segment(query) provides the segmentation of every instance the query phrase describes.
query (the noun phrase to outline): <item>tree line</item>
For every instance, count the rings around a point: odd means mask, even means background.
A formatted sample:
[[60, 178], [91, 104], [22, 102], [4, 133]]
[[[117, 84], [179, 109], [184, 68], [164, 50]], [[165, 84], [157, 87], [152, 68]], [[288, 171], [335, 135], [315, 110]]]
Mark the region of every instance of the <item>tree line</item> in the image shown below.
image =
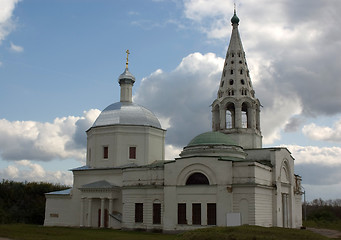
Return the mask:
[[3, 180], [0, 183], [0, 224], [9, 223], [15, 223], [38, 224], [42, 225], [44, 223], [45, 205], [45, 193], [55, 191], [63, 190], [70, 187], [62, 185], [43, 182], [16, 182], [7, 180]]
[[320, 221], [324, 221], [329, 222], [341, 220], [341, 199], [329, 200], [324, 200], [320, 198], [319, 199], [315, 199], [311, 202], [303, 203], [303, 215], [304, 217], [304, 212], [306, 209], [306, 214], [307, 220]]

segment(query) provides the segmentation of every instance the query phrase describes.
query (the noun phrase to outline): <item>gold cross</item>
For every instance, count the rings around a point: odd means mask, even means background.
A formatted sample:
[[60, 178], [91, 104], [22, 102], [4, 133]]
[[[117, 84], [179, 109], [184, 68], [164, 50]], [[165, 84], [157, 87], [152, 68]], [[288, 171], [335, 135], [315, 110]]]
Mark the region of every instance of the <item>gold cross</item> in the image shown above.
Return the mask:
[[126, 68], [128, 68], [128, 57], [130, 53], [128, 49], [126, 52], [127, 53], [126, 64]]

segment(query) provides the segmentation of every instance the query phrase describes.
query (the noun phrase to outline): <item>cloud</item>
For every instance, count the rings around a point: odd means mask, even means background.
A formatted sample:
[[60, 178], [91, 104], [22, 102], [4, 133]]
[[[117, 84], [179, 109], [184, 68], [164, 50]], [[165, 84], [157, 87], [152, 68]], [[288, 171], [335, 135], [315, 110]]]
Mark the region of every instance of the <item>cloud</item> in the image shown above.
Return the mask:
[[300, 164], [315, 164], [329, 166], [333, 166], [340, 165], [341, 167], [341, 158], [340, 160], [341, 152], [341, 148], [339, 147], [327, 147], [309, 146], [287, 145], [284, 146], [288, 148], [295, 158], [295, 164], [299, 165]]
[[11, 42], [10, 43], [10, 47], [11, 51], [16, 52], [18, 52], [19, 53], [24, 51], [24, 48], [21, 46], [16, 45]]
[[[302, 106], [302, 115], [309, 116], [321, 114], [334, 115], [341, 112], [341, 96], [338, 91], [341, 87], [341, 81], [337, 81], [341, 74], [339, 66], [341, 57], [338, 53], [341, 49], [341, 29], [337, 27], [341, 17], [337, 10], [341, 8], [341, 1], [327, 1], [317, 0], [312, 2], [308, 0], [297, 1], [293, 0], [281, 1], [273, 1], [261, 0], [259, 1], [248, 1], [240, 2], [237, 6], [237, 13], [240, 19], [240, 31], [254, 83], [255, 88], [259, 89], [269, 82], [276, 91], [280, 95], [289, 98], [293, 96], [299, 100]], [[209, 39], [224, 40], [231, 34], [225, 26], [229, 26], [232, 15], [233, 2], [229, 0], [229, 4], [224, 0], [185, 0], [184, 5], [184, 14], [198, 30], [206, 34]], [[262, 103], [267, 96], [262, 94], [260, 99]], [[272, 97], [270, 92], [266, 94]]]
[[73, 158], [81, 161], [85, 161], [85, 154], [86, 138], [85, 131], [89, 128], [100, 112], [98, 109], [92, 109], [88, 111], [85, 111], [83, 117], [68, 116], [70, 117], [57, 118], [51, 123], [47, 122], [43, 123], [31, 121], [15, 121], [11, 122], [5, 119], [0, 119], [0, 154], [2, 159], [7, 160], [28, 160], [49, 161], [55, 159], [64, 159]]
[[341, 119], [334, 123], [334, 124], [332, 128], [325, 126], [317, 126], [316, 124], [312, 123], [308, 125], [305, 125], [302, 130], [303, 134], [310, 138], [310, 139], [323, 141], [327, 141], [341, 143]]
[[[306, 189], [312, 196], [313, 194], [315, 199], [317, 196], [321, 197], [325, 196], [318, 192], [318, 189], [325, 189], [329, 187], [327, 186], [337, 189], [335, 186], [341, 186], [341, 161], [340, 157], [341, 153], [341, 147], [324, 147], [312, 146], [284, 145], [282, 146], [287, 147], [294, 157], [295, 159], [295, 173], [302, 176], [304, 186], [308, 186], [310, 190]], [[340, 191], [337, 192], [340, 194]]]
[[301, 126], [305, 121], [306, 120], [301, 117], [295, 116], [293, 116], [285, 126], [284, 131], [287, 132], [295, 132], [299, 130]]
[[0, 169], [0, 174], [3, 179], [18, 181], [24, 181], [47, 182], [58, 183], [71, 186], [73, 182], [72, 172], [58, 171], [47, 171], [40, 165], [36, 163], [32, 163], [31, 161], [27, 160], [14, 161], [15, 162], [4, 169]]
[[5, 38], [15, 27], [14, 21], [13, 21], [12, 17], [16, 4], [21, 0], [1, 0], [0, 3], [0, 45]]
[[211, 53], [204, 54], [198, 53], [194, 53], [186, 56], [174, 70], [168, 73], [161, 70], [157, 70], [149, 76], [143, 79], [134, 97], [134, 101], [147, 107], [153, 111], [160, 119], [167, 119], [168, 126], [166, 139], [167, 143], [177, 147], [182, 147], [198, 134], [211, 129], [211, 110], [210, 105], [215, 98], [219, 83], [224, 60]]
[[177, 147], [173, 145], [169, 144], [166, 144], [165, 147], [165, 159], [168, 160], [174, 160], [174, 159], [179, 157], [180, 151], [181, 153], [182, 149], [181, 147]]

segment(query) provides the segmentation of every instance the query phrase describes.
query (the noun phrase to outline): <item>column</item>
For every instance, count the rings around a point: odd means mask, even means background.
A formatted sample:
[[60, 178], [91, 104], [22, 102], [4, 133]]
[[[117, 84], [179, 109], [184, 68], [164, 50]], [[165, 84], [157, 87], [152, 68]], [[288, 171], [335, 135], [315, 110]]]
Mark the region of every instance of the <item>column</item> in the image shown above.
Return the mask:
[[111, 218], [110, 214], [112, 214], [113, 208], [113, 200], [111, 197], [109, 200], [109, 227], [110, 229], [112, 226], [111, 224], [112, 220], [112, 216]]
[[237, 106], [239, 107], [235, 107], [235, 128], [242, 128], [242, 120], [241, 107]]
[[203, 203], [201, 203], [201, 225], [207, 226], [207, 203], [205, 202]]
[[256, 129], [256, 113], [255, 109], [250, 107], [249, 109], [248, 107], [248, 127], [254, 129]]
[[84, 202], [85, 198], [81, 198], [80, 207], [80, 227], [84, 227]]
[[256, 129], [260, 130], [260, 111], [258, 108], [256, 111]]
[[103, 198], [101, 198], [101, 214], [100, 218], [101, 220], [100, 224], [100, 228], [104, 228], [104, 214], [105, 210], [104, 207], [105, 199]]
[[226, 112], [225, 108], [221, 108], [219, 112], [220, 116], [220, 129], [225, 129], [226, 127]]
[[89, 198], [88, 201], [88, 225], [87, 223], [88, 227], [91, 227], [92, 219], [92, 198]]

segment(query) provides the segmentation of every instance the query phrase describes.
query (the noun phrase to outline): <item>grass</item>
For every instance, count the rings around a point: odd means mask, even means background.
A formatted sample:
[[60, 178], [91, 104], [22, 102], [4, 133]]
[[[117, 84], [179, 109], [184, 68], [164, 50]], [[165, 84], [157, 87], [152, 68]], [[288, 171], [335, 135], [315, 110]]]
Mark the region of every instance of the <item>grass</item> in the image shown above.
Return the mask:
[[294, 239], [311, 240], [317, 240], [330, 239], [320, 235], [307, 230], [293, 229], [287, 229], [275, 227], [269, 227], [269, 228], [254, 226], [242, 226], [238, 227], [219, 227], [209, 228], [186, 232], [177, 240], [217, 240], [215, 239], [224, 240], [290, 240]]
[[297, 239], [318, 240], [329, 239], [318, 234], [313, 233], [307, 230], [275, 228], [268, 228], [253, 226], [227, 227], [215, 227], [195, 230], [186, 232], [180, 235], [172, 235], [156, 233], [125, 231], [106, 229], [90, 229], [86, 228], [82, 229], [78, 228], [56, 227], [45, 227], [36, 225], [14, 224], [5, 224], [0, 226], [0, 237], [5, 237], [17, 240], [54, 240], [58, 239], [69, 240], [85, 240], [89, 239], [94, 240], [105, 240], [109, 239], [122, 240], [201, 240], [262, 240], [277, 239], [275, 240]]
[[125, 231], [116, 230], [108, 229], [92, 229], [86, 228], [82, 229], [78, 228], [58, 227], [45, 227], [37, 225], [15, 224], [7, 224], [3, 225], [0, 225], [0, 237], [4, 237], [17, 240], [61, 240], [59, 239], [67, 240], [85, 240], [89, 239], [94, 240], [113, 240], [111, 239], [120, 240], [172, 240], [176, 239], [177, 235], [171, 235], [156, 233]]
[[335, 221], [319, 221], [307, 220], [309, 221], [304, 221], [303, 225], [307, 227], [318, 228], [332, 229], [336, 230], [341, 231], [341, 220]]

